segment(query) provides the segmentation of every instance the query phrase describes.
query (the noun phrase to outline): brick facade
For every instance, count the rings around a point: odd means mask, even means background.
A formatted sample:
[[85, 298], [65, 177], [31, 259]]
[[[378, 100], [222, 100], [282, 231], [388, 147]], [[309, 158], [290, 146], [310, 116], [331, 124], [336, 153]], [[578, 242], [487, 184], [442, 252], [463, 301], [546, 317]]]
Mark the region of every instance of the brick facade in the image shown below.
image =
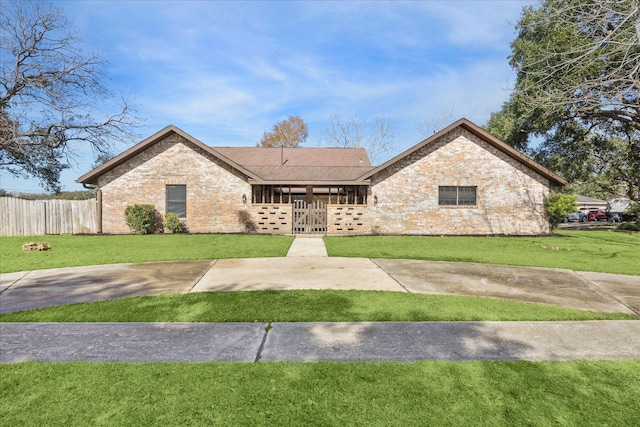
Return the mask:
[[[428, 235], [451, 234], [479, 234], [531, 235], [549, 233], [549, 228], [542, 202], [549, 189], [550, 181], [463, 128], [456, 128], [371, 177], [371, 196], [368, 200], [367, 221], [378, 231], [385, 234], [424, 234]], [[477, 206], [438, 206], [438, 190], [439, 186], [477, 186]]]
[[[365, 197], [359, 200], [361, 204], [327, 204], [327, 233], [348, 235], [365, 234], [464, 235], [532, 235], [549, 233], [549, 226], [543, 207], [543, 200], [552, 187], [566, 182], [513, 150], [462, 118], [460, 122], [451, 126], [378, 168], [371, 169], [356, 180], [364, 189], [368, 178], [370, 183]], [[102, 233], [130, 233], [124, 218], [125, 207], [135, 204], [153, 204], [162, 217], [166, 212], [166, 185], [185, 185], [187, 194], [186, 216], [183, 220], [191, 233], [243, 232], [245, 227], [238, 221], [238, 212], [246, 211], [256, 226], [258, 233], [279, 234], [292, 234], [293, 208], [291, 204], [252, 203], [252, 184], [261, 178], [241, 163], [235, 163], [174, 127], [168, 127], [109, 162], [82, 177], [79, 181], [97, 185], [102, 195]], [[440, 206], [438, 199], [440, 186], [476, 187], [476, 204], [471, 206]], [[322, 181], [318, 187], [346, 186]], [[307, 184], [307, 198], [313, 196], [313, 187]]]
[[332, 204], [327, 206], [327, 234], [344, 235], [357, 235], [370, 234], [377, 231], [372, 229], [371, 217], [367, 205], [342, 205]]
[[140, 204], [153, 204], [159, 213], [164, 217], [166, 202], [165, 197], [167, 184], [185, 184], [187, 192], [187, 215], [184, 221], [190, 232], [198, 233], [219, 232], [243, 232], [243, 226], [238, 223], [238, 211], [247, 208], [243, 203], [242, 194], [251, 197], [251, 187], [243, 175], [179, 135], [172, 134], [99, 177], [98, 186], [102, 192], [102, 233], [130, 233], [124, 219], [124, 212], [127, 205]]

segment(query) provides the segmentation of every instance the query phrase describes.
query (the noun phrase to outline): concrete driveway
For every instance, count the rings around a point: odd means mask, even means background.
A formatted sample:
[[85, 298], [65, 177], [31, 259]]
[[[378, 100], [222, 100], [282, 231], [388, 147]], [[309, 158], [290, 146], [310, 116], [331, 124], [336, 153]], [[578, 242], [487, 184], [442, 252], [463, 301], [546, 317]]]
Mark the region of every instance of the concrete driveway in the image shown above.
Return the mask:
[[214, 291], [309, 289], [350, 289], [483, 296], [541, 303], [587, 310], [640, 314], [640, 277], [597, 273], [574, 272], [569, 270], [407, 260], [369, 259], [357, 258], [299, 257], [289, 256], [285, 258], [232, 259], [109, 265], [55, 269], [5, 274], [0, 275], [0, 313], [80, 302], [87, 302], [134, 296]]
[[[54, 362], [80, 360], [103, 361], [257, 361], [474, 360], [548, 360], [637, 358], [640, 353], [640, 321], [589, 321], [585, 322], [423, 322], [275, 323], [268, 327], [263, 323], [0, 323], [0, 364], [34, 360]], [[233, 291], [267, 289], [351, 289], [483, 296], [549, 304], [588, 310], [640, 314], [640, 277], [540, 268], [529, 268], [476, 264], [357, 258], [328, 258], [320, 239], [296, 239], [286, 258], [232, 259], [93, 266], [23, 272], [0, 275], [0, 313], [73, 303], [95, 301], [134, 296], [211, 291]]]

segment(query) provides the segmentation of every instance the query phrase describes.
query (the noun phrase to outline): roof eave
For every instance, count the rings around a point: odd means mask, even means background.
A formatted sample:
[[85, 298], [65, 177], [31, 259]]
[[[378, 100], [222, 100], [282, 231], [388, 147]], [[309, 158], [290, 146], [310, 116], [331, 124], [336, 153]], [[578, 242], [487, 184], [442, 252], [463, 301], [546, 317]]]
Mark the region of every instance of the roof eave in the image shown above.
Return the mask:
[[255, 185], [274, 185], [278, 186], [280, 185], [284, 186], [293, 185], [299, 186], [306, 185], [330, 186], [357, 185], [361, 185], [366, 186], [370, 185], [370, 181], [358, 179], [359, 180], [333, 180], [329, 181], [315, 180], [308, 181], [302, 180], [290, 180], [286, 181], [276, 180], [249, 179], [249, 183]]

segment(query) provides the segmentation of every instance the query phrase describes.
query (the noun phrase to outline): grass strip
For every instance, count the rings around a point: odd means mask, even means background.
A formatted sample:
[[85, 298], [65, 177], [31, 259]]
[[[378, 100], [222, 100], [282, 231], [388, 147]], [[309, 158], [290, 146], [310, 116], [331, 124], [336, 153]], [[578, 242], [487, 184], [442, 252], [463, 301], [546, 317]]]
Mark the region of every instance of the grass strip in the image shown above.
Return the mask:
[[610, 230], [588, 231], [563, 231], [554, 236], [524, 237], [489, 236], [485, 237], [457, 236], [370, 236], [342, 237], [329, 236], [324, 238], [329, 256], [402, 259], [484, 263], [523, 266], [562, 268], [578, 271], [587, 271], [635, 275], [640, 275], [640, 233], [617, 232]]
[[[87, 236], [61, 235], [0, 237], [0, 273], [41, 269], [120, 263], [139, 263], [157, 261], [189, 260], [231, 258], [278, 257], [286, 256], [293, 238], [284, 236], [214, 234], [165, 234], [161, 235], [93, 235]], [[39, 252], [22, 252], [22, 244], [29, 241], [47, 242], [52, 246], [52, 250]]]
[[416, 294], [397, 292], [365, 291], [304, 290], [262, 291], [214, 292], [125, 298], [99, 302], [74, 304], [0, 315], [0, 321], [5, 322], [255, 322], [312, 322], [391, 321], [555, 321], [578, 320], [616, 320], [637, 319], [637, 317], [621, 313], [601, 313], [564, 308], [547, 305], [478, 297]]
[[396, 426], [419, 425], [442, 426], [483, 426], [584, 425], [637, 426], [640, 395], [640, 360], [625, 361], [525, 362], [488, 362], [350, 363], [266, 363], [246, 364], [226, 363], [176, 364], [167, 363], [145, 364], [90, 363], [82, 362], [51, 364], [32, 362], [0, 366], [0, 415], [3, 425], [21, 426], [118, 425], [178, 425], [273, 426], [294, 425], [317, 426]]

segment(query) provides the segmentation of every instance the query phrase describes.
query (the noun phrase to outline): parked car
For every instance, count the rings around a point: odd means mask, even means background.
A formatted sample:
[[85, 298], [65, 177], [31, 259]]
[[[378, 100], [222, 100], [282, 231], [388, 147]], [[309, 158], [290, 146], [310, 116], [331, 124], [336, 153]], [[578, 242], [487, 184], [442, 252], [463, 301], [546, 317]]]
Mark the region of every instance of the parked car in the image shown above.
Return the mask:
[[607, 215], [601, 210], [590, 210], [587, 215], [587, 220], [590, 221], [607, 221]]
[[586, 214], [582, 211], [577, 211], [569, 214], [567, 218], [566, 217], [566, 222], [586, 222], [587, 220], [587, 214]]

